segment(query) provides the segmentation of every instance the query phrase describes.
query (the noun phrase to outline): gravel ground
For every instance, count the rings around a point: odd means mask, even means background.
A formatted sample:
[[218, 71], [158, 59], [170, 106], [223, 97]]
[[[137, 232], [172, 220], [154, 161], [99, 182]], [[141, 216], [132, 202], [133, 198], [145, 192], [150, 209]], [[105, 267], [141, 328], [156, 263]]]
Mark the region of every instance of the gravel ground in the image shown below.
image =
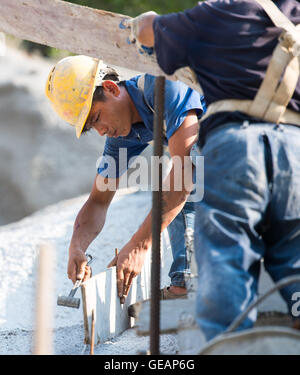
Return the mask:
[[[95, 346], [94, 351], [94, 355], [135, 355], [149, 350], [149, 337], [143, 337], [137, 336], [134, 329], [129, 329], [120, 336]], [[84, 344], [84, 330], [83, 325], [74, 325], [67, 327], [60, 327], [53, 332], [53, 354], [60, 355], [89, 355], [90, 350], [90, 346]], [[34, 332], [22, 329], [16, 329], [14, 330], [8, 330], [0, 331], [0, 355], [28, 355], [32, 354], [34, 345]], [[178, 348], [177, 346], [176, 335], [161, 335], [161, 344], [160, 349], [162, 354], [176, 354]]]
[[[56, 249], [54, 270], [55, 278], [53, 296], [54, 335], [53, 333], [54, 354], [82, 354], [84, 349], [84, 334], [82, 309], [70, 309], [55, 305], [57, 295], [68, 293], [72, 285], [66, 274], [67, 261], [68, 257], [67, 251], [76, 214], [88, 196], [82, 196], [74, 199], [60, 202], [24, 219], [19, 222], [0, 227], [0, 348], [0, 354], [31, 354], [33, 346], [33, 336], [35, 311], [36, 265], [38, 257], [38, 245], [40, 241], [51, 241]], [[151, 194], [147, 192], [139, 192], [131, 194], [127, 192], [119, 192], [112, 202], [106, 224], [101, 235], [91, 244], [89, 251], [95, 258], [93, 265], [93, 271], [94, 275], [103, 270], [112, 258], [115, 246], [121, 249], [141, 223], [151, 206]], [[137, 337], [134, 329], [130, 329], [117, 338], [100, 344], [95, 347], [95, 354], [136, 354], [140, 351], [147, 351], [149, 347], [149, 337]], [[176, 353], [177, 347], [175, 335], [162, 335], [161, 340], [161, 353]], [[162, 277], [162, 285], [167, 285], [169, 279]], [[90, 354], [88, 345], [84, 354]]]

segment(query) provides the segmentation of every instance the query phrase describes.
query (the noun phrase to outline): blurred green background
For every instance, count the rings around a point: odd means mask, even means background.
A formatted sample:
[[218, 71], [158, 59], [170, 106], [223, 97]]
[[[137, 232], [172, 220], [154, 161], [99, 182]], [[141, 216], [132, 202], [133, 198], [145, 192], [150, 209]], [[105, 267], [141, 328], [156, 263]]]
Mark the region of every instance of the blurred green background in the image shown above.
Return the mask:
[[166, 1], [160, 0], [99, 0], [74, 0], [70, 2], [91, 7], [110, 11], [123, 14], [134, 17], [141, 13], [146, 11], [153, 10], [160, 14], [180, 11], [185, 9], [190, 8], [196, 5], [198, 1], [192, 0], [170, 0]]
[[[122, 14], [134, 17], [143, 12], [151, 10], [155, 11], [160, 14], [164, 14], [172, 12], [176, 12], [193, 7], [198, 3], [194, 0], [170, 0], [166, 1], [160, 0], [88, 0], [72, 0], [67, 2], [69, 2], [77, 4]], [[59, 50], [46, 46], [27, 41], [22, 41], [21, 47], [32, 53], [38, 52], [39, 53], [46, 57], [57, 58], [62, 57], [68, 54], [68, 52]]]

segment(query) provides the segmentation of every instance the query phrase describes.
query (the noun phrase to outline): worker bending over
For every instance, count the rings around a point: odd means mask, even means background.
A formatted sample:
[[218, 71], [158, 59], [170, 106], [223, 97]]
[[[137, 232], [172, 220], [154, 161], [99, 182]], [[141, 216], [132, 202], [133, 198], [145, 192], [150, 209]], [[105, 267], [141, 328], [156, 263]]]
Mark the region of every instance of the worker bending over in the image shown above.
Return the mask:
[[[103, 229], [108, 208], [113, 198], [121, 176], [128, 169], [128, 160], [136, 157], [153, 141], [154, 93], [155, 77], [147, 74], [119, 82], [118, 73], [113, 69], [108, 67], [100, 60], [84, 56], [72, 56], [62, 60], [51, 70], [46, 86], [46, 94], [56, 111], [65, 121], [75, 126], [77, 137], [91, 129], [96, 130], [100, 136], [107, 136], [104, 151], [97, 170], [97, 174], [89, 198], [78, 213], [69, 249], [68, 276], [74, 283], [78, 278], [85, 280], [90, 277], [90, 268], [85, 266], [87, 262], [85, 252], [90, 244]], [[165, 143], [168, 147], [171, 158], [177, 157], [183, 163], [179, 171], [173, 165], [166, 179], [170, 182], [170, 190], [163, 192], [164, 207], [161, 230], [168, 228], [173, 257], [173, 261], [169, 274], [171, 281], [170, 287], [164, 288], [161, 292], [161, 299], [186, 297], [185, 274], [189, 272], [184, 234], [187, 227], [194, 228], [194, 202], [187, 200], [193, 186], [192, 173], [180, 190], [174, 188], [176, 182], [179, 178], [183, 181], [185, 173], [184, 159], [189, 158], [192, 145], [196, 142], [199, 128], [198, 121], [202, 114], [205, 106], [203, 96], [180, 82], [166, 81], [164, 118], [165, 122]], [[109, 266], [116, 265], [119, 297], [127, 295], [133, 279], [141, 270], [147, 252], [151, 246], [152, 240], [151, 211], [133, 236], [123, 247], [118, 256], [113, 259]], [[120, 149], [126, 150], [126, 156], [120, 161]], [[130, 207], [128, 207], [128, 217], [130, 220]], [[115, 162], [113, 167], [111, 161]]]

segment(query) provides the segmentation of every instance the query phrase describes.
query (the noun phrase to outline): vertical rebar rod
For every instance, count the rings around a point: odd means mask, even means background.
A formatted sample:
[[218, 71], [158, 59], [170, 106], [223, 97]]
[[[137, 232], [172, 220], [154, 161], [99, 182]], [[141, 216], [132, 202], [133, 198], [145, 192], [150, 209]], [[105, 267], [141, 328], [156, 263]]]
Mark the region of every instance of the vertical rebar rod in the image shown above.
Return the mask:
[[90, 355], [94, 355], [94, 351], [95, 335], [95, 309], [92, 310], [91, 325], [91, 336], [90, 351]]
[[[151, 276], [150, 330], [150, 354], [155, 355], [159, 354], [160, 338], [159, 332], [160, 330], [160, 274], [161, 252], [161, 235], [162, 213], [162, 164], [158, 161], [158, 173], [152, 173], [153, 179], [152, 206], [152, 253]], [[154, 159], [160, 159], [163, 154], [163, 124], [164, 110], [165, 78], [160, 76], [156, 78], [155, 85], [154, 114], [154, 121], [153, 125], [154, 129], [154, 151], [153, 153]], [[152, 162], [152, 169], [155, 164]]]

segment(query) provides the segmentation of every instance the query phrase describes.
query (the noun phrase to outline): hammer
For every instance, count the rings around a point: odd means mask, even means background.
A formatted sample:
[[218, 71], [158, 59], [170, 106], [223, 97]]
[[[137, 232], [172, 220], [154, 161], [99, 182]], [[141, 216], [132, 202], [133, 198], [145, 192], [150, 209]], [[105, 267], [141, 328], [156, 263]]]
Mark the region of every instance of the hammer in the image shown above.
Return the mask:
[[[57, 301], [57, 305], [65, 306], [66, 307], [79, 308], [80, 304], [80, 298], [74, 298], [74, 296], [77, 290], [80, 286], [82, 282], [82, 279], [76, 281], [68, 296], [58, 296]], [[87, 258], [89, 258], [89, 260], [87, 264], [88, 266], [92, 263], [93, 259], [91, 255], [90, 254], [86, 254]]]

